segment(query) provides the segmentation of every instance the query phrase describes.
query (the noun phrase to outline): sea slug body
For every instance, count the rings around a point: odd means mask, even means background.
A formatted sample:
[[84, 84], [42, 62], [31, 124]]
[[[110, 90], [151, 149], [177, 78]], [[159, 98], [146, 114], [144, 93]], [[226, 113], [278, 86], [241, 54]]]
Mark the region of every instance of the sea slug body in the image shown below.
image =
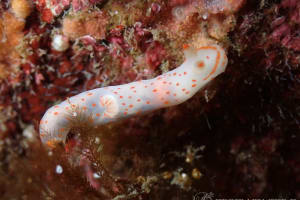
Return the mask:
[[74, 124], [71, 119], [80, 112], [81, 117], [88, 119], [91, 126], [97, 126], [131, 116], [150, 111], [179, 104], [189, 99], [209, 82], [224, 71], [227, 65], [227, 58], [225, 52], [220, 46], [214, 45], [193, 49], [184, 45], [185, 60], [183, 64], [175, 69], [159, 76], [153, 79], [146, 80], [142, 80], [122, 85], [105, 87], [91, 90], [81, 93], [66, 100], [59, 104], [54, 106], [47, 110], [40, 122], [40, 133], [41, 141], [51, 147], [58, 142], [65, 142], [68, 134]]

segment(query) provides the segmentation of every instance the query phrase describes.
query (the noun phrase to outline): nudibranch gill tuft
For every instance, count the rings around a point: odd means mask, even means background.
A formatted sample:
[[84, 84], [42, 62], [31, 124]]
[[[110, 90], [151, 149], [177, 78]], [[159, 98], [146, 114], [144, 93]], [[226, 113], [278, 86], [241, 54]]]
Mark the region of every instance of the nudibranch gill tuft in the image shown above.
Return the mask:
[[119, 120], [127, 117], [154, 110], [179, 104], [184, 102], [189, 99], [198, 91], [217, 76], [225, 71], [228, 60], [225, 52], [220, 46], [216, 45], [202, 47], [198, 49], [194, 49], [184, 44], [185, 61], [180, 66], [173, 70], [163, 74], [153, 79], [137, 81], [122, 85], [112, 86], [90, 90], [69, 98], [61, 103], [48, 109], [40, 122], [40, 137], [42, 142], [50, 147], [54, 147], [57, 142], [65, 142], [69, 132], [76, 124], [72, 119], [80, 114], [80, 118], [87, 121], [91, 126], [95, 126]]

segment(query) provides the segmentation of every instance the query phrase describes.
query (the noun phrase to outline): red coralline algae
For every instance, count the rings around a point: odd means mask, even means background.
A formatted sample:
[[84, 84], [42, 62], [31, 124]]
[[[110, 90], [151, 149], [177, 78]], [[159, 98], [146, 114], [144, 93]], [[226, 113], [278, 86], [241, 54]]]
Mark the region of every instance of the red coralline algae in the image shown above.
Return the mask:
[[295, 51], [300, 51], [300, 37], [295, 37], [288, 43], [287, 47], [294, 50]]
[[34, 0], [36, 5], [36, 6], [41, 13], [43, 21], [48, 22], [46, 23], [51, 23], [53, 18], [58, 16], [67, 9], [71, 6], [71, 7], [74, 12], [78, 12], [85, 9], [89, 8], [98, 3], [100, 3], [104, 0]]
[[153, 41], [153, 36], [151, 32], [144, 26], [146, 25], [141, 23], [141, 22], [134, 24], [134, 36], [137, 43], [137, 47], [143, 52], [145, 52], [149, 46]]
[[158, 41], [153, 41], [148, 47], [145, 53], [146, 55], [146, 61], [148, 65], [149, 65], [151, 70], [156, 70], [157, 68], [165, 58], [166, 56], [166, 52], [164, 48]]
[[86, 8], [92, 7], [94, 5], [98, 3], [100, 3], [104, 0], [72, 0], [72, 6], [75, 12], [82, 10]]
[[281, 4], [277, 6], [277, 9], [281, 9], [286, 11], [289, 14], [286, 16], [279, 16], [275, 19], [273, 21], [271, 25], [272, 29], [274, 29], [271, 35], [271, 39], [276, 42], [289, 49], [291, 49], [295, 51], [300, 51], [300, 42], [299, 36], [296, 30], [297, 30], [299, 25], [300, 25], [300, 2], [292, 0], [284, 0]]
[[128, 50], [130, 46], [129, 45], [125, 40], [124, 35], [124, 30], [123, 26], [118, 26], [115, 28], [111, 29], [108, 36], [107, 35], [107, 39], [112, 45], [113, 49], [118, 49], [122, 51], [124, 51]]
[[50, 23], [52, 22], [54, 16], [51, 10], [47, 5], [46, 3], [50, 1], [42, 0], [35, 0], [34, 2], [37, 9], [39, 10], [40, 14], [41, 20], [45, 22]]
[[169, 0], [169, 5], [172, 6], [178, 6], [186, 4], [191, 0], [171, 0], [170, 2]]
[[151, 6], [151, 11], [155, 14], [159, 13], [161, 9], [161, 6], [157, 3], [152, 3]]
[[273, 31], [272, 36], [271, 34], [272, 39], [278, 42], [279, 42], [283, 39], [285, 39], [282, 37], [290, 37], [291, 28], [290, 27], [288, 24], [283, 24], [281, 25]]

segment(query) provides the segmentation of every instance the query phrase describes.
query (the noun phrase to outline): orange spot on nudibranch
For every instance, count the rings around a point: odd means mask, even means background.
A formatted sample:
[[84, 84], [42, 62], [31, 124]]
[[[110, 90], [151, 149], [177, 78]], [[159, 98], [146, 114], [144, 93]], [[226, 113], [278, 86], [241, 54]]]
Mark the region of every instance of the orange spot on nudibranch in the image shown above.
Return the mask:
[[196, 82], [196, 80], [192, 80], [192, 82]]
[[54, 115], [58, 115], [59, 113], [58, 112], [54, 112]]
[[184, 88], [182, 89], [183, 93], [186, 89]]
[[123, 103], [121, 104], [124, 106], [127, 104]]
[[167, 90], [166, 94], [170, 94], [169, 90], [168, 92]]
[[94, 103], [93, 102], [92, 107], [96, 107], [96, 104]]
[[193, 84], [192, 87], [196, 87], [196, 84]]
[[99, 117], [100, 117], [100, 113], [96, 113], [96, 116]]
[[48, 122], [48, 120], [44, 120], [46, 121], [43, 123], [47, 124]]
[[191, 92], [187, 91], [186, 94], [189, 94]]
[[133, 105], [131, 104], [130, 103], [129, 108], [133, 108]]
[[202, 60], [197, 62], [197, 66], [198, 68], [202, 68], [206, 65], [205, 64]]
[[217, 51], [216, 61], [214, 66], [212, 70], [208, 76], [203, 79], [203, 80], [207, 80], [211, 75], [215, 73], [219, 64], [220, 60], [220, 56], [221, 56], [219, 51]]
[[59, 108], [59, 106], [57, 105], [53, 108]]
[[173, 75], [176, 76], [176, 72], [174, 72]]
[[87, 107], [85, 106], [83, 106], [83, 110], [87, 110]]
[[157, 92], [157, 89], [154, 89], [151, 91], [156, 92]]
[[134, 89], [136, 87], [133, 86], [131, 87], [130, 88], [130, 89]]
[[150, 104], [150, 101], [147, 101], [146, 104]]
[[164, 104], [167, 104], [165, 105], [169, 104], [169, 101], [165, 101]]
[[127, 112], [124, 112], [124, 115], [127, 115]]
[[177, 81], [176, 86], [179, 86], [179, 83]]
[[183, 44], [182, 48], [185, 49], [189, 48], [189, 45], [187, 44]]
[[219, 64], [221, 55], [220, 51], [215, 47], [213, 46], [205, 46], [207, 47], [202, 47], [197, 50], [203, 50], [201, 49], [206, 50], [212, 50], [217, 51], [217, 54], [215, 64], [212, 70], [203, 80], [207, 80], [212, 74], [214, 74]]
[[173, 96], [176, 96], [178, 94], [174, 93]]
[[137, 99], [137, 102], [140, 102], [141, 100], [142, 99]]
[[122, 97], [124, 96], [119, 96], [120, 99], [124, 98]]
[[93, 95], [93, 93], [89, 93], [86, 95], [91, 96]]
[[81, 98], [81, 101], [85, 101], [85, 99], [83, 98]]
[[186, 73], [188, 72], [184, 72], [184, 75], [188, 74]]
[[131, 97], [133, 96], [128, 96], [129, 99], [133, 98]]
[[145, 85], [144, 88], [147, 88], [149, 86]]

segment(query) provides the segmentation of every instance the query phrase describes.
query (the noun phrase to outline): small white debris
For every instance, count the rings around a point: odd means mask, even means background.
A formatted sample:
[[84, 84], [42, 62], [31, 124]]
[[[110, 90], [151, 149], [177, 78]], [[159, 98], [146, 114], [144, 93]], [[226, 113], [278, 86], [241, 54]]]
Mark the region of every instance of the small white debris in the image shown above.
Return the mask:
[[29, 140], [27, 141], [34, 142], [36, 139], [35, 134], [36, 136], [35, 130], [33, 125], [30, 125], [26, 127], [23, 132], [23, 136]]
[[186, 173], [182, 173], [181, 176], [184, 180], [185, 179], [187, 178], [187, 174]]
[[206, 20], [208, 19], [208, 13], [204, 13], [202, 16], [203, 19]]
[[51, 42], [52, 47], [54, 50], [62, 52], [68, 49], [69, 47], [69, 41], [68, 37], [58, 34], [57, 34], [53, 36], [52, 43]]
[[95, 144], [100, 144], [100, 138], [99, 137], [95, 137]]
[[56, 173], [58, 174], [62, 174], [63, 170], [62, 166], [61, 165], [57, 165], [56, 168]]
[[101, 177], [98, 173], [94, 173], [93, 176], [95, 179], [99, 179]]

